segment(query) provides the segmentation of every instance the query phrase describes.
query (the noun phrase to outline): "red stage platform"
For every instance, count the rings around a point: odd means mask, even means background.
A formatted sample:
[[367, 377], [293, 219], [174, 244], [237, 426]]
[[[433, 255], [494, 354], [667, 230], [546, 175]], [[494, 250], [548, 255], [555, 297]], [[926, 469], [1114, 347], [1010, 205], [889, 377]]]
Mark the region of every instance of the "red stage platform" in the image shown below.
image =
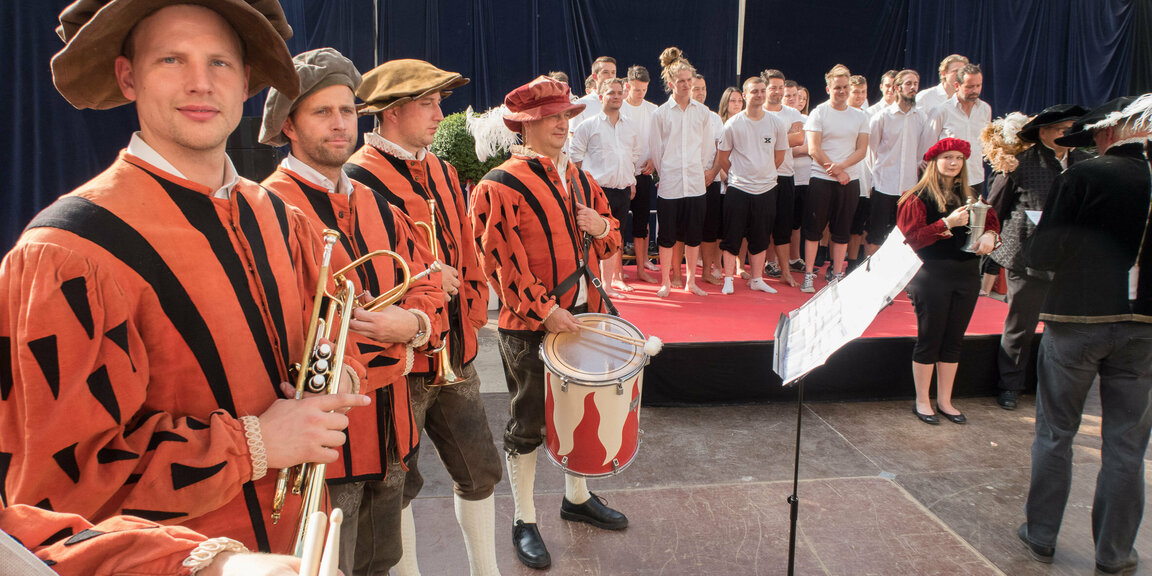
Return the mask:
[[[637, 326], [646, 335], [656, 335], [666, 343], [663, 353], [653, 358], [645, 373], [644, 398], [646, 404], [713, 403], [740, 403], [792, 398], [792, 392], [782, 388], [780, 380], [771, 369], [774, 332], [780, 315], [803, 305], [811, 296], [774, 279], [765, 279], [778, 293], [770, 294], [748, 290], [747, 281], [737, 280], [735, 294], [721, 295], [719, 286], [699, 283], [710, 295], [699, 297], [677, 289], [667, 298], [656, 297], [657, 286], [635, 280], [635, 268], [628, 264], [624, 270], [634, 291], [614, 300], [622, 316]], [[903, 292], [890, 306], [880, 313], [864, 335], [834, 354], [825, 365], [807, 376], [806, 400], [850, 400], [912, 397], [911, 352], [916, 336], [916, 319], [911, 303]], [[1007, 309], [1005, 302], [981, 297], [968, 329], [956, 387], [956, 395], [994, 394], [996, 390], [996, 365], [999, 339]], [[817, 291], [825, 286], [822, 272], [816, 284]]]

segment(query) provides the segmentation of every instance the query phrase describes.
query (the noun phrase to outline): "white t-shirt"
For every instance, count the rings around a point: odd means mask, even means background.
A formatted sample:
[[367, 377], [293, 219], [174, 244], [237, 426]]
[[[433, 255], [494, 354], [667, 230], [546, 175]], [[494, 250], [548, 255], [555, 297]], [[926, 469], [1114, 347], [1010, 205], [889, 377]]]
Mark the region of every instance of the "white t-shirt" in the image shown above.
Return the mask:
[[[821, 132], [821, 149], [831, 162], [835, 163], [845, 161], [856, 149], [856, 144], [859, 134], [869, 134], [868, 116], [860, 110], [849, 106], [844, 110], [835, 110], [828, 101], [813, 110], [804, 127], [806, 132]], [[828, 180], [835, 180], [819, 163], [811, 163], [811, 177]], [[850, 179], [859, 180], [862, 176], [864, 167], [861, 160], [846, 169]]]
[[599, 114], [602, 112], [602, 106], [598, 94], [587, 94], [576, 101], [575, 104], [583, 104], [587, 107], [577, 116], [569, 120], [569, 134], [574, 133], [579, 124], [586, 120]]
[[731, 151], [730, 158], [731, 166], [728, 172], [728, 185], [750, 194], [761, 194], [774, 188], [777, 183], [777, 169], [775, 161], [775, 151], [788, 151], [787, 136], [787, 129], [775, 115], [766, 112], [760, 119], [755, 121], [748, 117], [746, 111], [741, 111], [724, 125], [719, 150], [724, 151]]
[[[802, 130], [805, 119], [799, 111], [783, 104], [780, 111], [772, 111], [766, 110], [767, 113], [777, 118], [785, 127], [786, 131], [790, 130], [793, 124], [800, 123]], [[794, 176], [795, 172], [794, 161], [791, 148], [788, 148], [785, 155], [785, 159], [777, 171], [780, 176]]]
[[635, 174], [640, 175], [640, 168], [646, 160], [650, 157], [648, 150], [648, 140], [651, 127], [651, 122], [652, 114], [659, 108], [654, 103], [644, 100], [637, 106], [633, 106], [625, 100], [621, 109], [621, 114], [632, 120], [633, 126], [640, 140], [641, 149], [640, 158], [635, 168]]
[[[706, 161], [704, 165], [706, 171], [710, 169], [715, 165], [715, 157], [722, 135], [724, 127], [724, 122], [717, 113], [710, 111], [710, 122], [711, 138], [706, 144], [706, 148], [710, 151], [711, 159]], [[717, 182], [721, 181], [721, 177], [718, 172], [713, 181]]]
[[[793, 159], [794, 177], [796, 186], [807, 186], [810, 180], [812, 159], [808, 154], [794, 155]], [[800, 117], [803, 123], [807, 122], [808, 116], [801, 114]]]

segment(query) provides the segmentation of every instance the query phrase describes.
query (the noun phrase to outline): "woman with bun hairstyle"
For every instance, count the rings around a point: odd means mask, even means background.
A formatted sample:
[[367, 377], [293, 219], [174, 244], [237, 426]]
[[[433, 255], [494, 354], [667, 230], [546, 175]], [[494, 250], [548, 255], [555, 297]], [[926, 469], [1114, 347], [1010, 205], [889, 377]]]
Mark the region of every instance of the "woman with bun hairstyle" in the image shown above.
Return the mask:
[[937, 408], [943, 417], [957, 424], [966, 424], [966, 417], [952, 405], [951, 395], [962, 347], [962, 340], [978, 299], [979, 283], [979, 257], [992, 251], [999, 243], [999, 222], [994, 211], [988, 210], [984, 230], [973, 253], [962, 250], [969, 240], [967, 203], [978, 199], [975, 190], [967, 184], [966, 161], [971, 152], [969, 142], [954, 138], [944, 138], [932, 146], [924, 156], [927, 165], [920, 181], [912, 188], [904, 192], [898, 201], [898, 227], [924, 264], [908, 285], [917, 319], [918, 334], [911, 361], [916, 393], [915, 415], [924, 423], [936, 425], [940, 423], [928, 397], [934, 367], [937, 375]]

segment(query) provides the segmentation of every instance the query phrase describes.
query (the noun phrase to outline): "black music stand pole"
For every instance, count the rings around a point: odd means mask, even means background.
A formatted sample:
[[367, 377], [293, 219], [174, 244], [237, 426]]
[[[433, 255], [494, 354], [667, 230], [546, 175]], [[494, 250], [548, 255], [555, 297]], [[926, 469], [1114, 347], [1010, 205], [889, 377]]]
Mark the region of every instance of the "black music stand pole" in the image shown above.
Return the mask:
[[798, 483], [800, 456], [801, 429], [803, 405], [804, 381], [807, 376], [801, 376], [796, 383], [798, 392], [797, 401], [797, 413], [794, 468], [793, 489], [792, 493], [787, 500], [790, 505], [790, 526], [788, 560], [788, 567], [787, 572], [788, 576], [793, 576], [794, 572], [798, 513]]

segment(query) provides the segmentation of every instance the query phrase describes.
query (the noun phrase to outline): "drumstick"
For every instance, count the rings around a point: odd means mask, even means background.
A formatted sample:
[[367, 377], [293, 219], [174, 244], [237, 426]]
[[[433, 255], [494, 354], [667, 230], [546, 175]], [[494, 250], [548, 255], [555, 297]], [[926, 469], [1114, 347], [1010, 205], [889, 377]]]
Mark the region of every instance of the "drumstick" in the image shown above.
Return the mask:
[[328, 534], [319, 568], [318, 576], [337, 576], [339, 560], [339, 543], [340, 531], [343, 518], [343, 514], [341, 508], [334, 508], [331, 513]]
[[662, 348], [662, 341], [658, 338], [654, 336], [650, 336], [647, 341], [634, 338], [589, 326], [580, 324], [580, 328], [582, 329], [643, 348], [644, 353], [650, 356], [654, 356], [660, 352]]
[[323, 511], [315, 511], [308, 519], [303, 540], [303, 546], [299, 576], [315, 576], [320, 565], [322, 540], [326, 523], [326, 517]]

